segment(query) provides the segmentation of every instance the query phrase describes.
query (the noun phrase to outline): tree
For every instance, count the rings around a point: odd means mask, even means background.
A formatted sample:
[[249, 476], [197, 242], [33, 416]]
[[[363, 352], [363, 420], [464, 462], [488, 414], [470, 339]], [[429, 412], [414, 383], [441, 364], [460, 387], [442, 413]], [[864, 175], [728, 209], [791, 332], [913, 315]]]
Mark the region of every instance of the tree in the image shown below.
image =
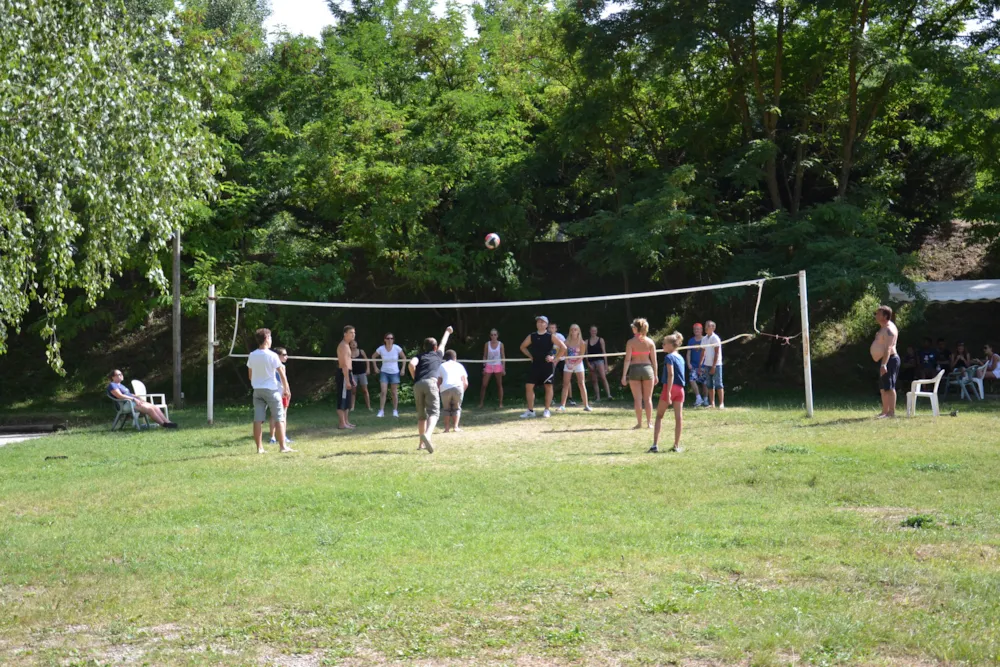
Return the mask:
[[56, 324], [66, 312], [67, 294], [79, 290], [92, 308], [128, 261], [140, 260], [150, 281], [165, 290], [166, 284], [158, 255], [193, 204], [213, 191], [213, 175], [219, 167], [216, 142], [204, 123], [210, 114], [201, 104], [210, 93], [218, 56], [209, 44], [183, 42], [177, 20], [152, 16], [142, 23], [128, 17], [123, 5], [103, 0], [67, 0], [39, 3], [0, 0], [4, 28], [0, 33], [0, 108], [5, 121], [0, 127], [0, 352], [5, 352], [9, 327], [17, 331], [33, 303], [41, 309], [45, 322], [40, 334], [48, 340], [48, 363], [58, 372], [62, 365]]

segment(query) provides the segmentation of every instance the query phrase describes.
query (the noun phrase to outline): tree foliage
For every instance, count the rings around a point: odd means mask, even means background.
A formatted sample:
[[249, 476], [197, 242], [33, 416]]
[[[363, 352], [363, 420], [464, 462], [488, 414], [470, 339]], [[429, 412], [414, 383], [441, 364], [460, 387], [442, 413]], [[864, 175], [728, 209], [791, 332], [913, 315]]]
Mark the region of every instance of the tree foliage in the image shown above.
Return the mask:
[[44, 314], [49, 363], [57, 370], [62, 366], [55, 322], [66, 313], [67, 292], [80, 290], [92, 308], [130, 259], [140, 258], [152, 282], [165, 283], [158, 255], [197, 198], [210, 193], [218, 166], [215, 139], [205, 124], [210, 112], [202, 105], [217, 69], [210, 48], [182, 41], [177, 23], [153, 17], [141, 23], [123, 16], [122, 7], [100, 0], [69, 0], [38, 3], [0, 0], [4, 28], [0, 33], [0, 165], [0, 351], [4, 351], [9, 327], [18, 328], [34, 302]]

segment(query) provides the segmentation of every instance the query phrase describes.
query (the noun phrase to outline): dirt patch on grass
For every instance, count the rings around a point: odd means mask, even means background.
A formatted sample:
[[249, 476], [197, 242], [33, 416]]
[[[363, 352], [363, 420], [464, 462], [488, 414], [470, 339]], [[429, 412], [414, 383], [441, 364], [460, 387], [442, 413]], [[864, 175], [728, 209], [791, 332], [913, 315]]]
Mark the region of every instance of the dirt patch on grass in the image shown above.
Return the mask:
[[854, 512], [874, 519], [890, 528], [901, 528], [901, 523], [910, 517], [921, 515], [932, 517], [936, 516], [936, 510], [912, 508], [883, 506], [869, 507], [853, 506], [855, 507], [845, 507], [839, 508], [839, 511], [850, 512]]

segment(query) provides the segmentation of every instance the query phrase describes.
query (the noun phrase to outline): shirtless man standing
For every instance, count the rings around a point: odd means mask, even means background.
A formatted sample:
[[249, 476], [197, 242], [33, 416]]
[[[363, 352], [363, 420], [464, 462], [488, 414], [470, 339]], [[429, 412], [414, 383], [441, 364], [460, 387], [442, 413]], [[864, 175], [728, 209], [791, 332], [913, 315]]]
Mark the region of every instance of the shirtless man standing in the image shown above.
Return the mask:
[[900, 367], [900, 359], [897, 353], [898, 327], [891, 321], [893, 313], [892, 308], [886, 305], [880, 305], [875, 312], [875, 318], [880, 328], [870, 348], [872, 359], [880, 363], [880, 385], [882, 404], [882, 411], [877, 419], [891, 418], [895, 417], [895, 409], [897, 398], [896, 383]]
[[335, 387], [339, 424], [338, 429], [354, 429], [355, 425], [349, 423], [349, 414], [351, 398], [351, 392], [356, 386], [352, 371], [352, 362], [350, 342], [355, 339], [356, 333], [354, 326], [346, 325], [343, 331], [343, 340], [339, 343], [337, 348], [338, 366], [335, 378]]

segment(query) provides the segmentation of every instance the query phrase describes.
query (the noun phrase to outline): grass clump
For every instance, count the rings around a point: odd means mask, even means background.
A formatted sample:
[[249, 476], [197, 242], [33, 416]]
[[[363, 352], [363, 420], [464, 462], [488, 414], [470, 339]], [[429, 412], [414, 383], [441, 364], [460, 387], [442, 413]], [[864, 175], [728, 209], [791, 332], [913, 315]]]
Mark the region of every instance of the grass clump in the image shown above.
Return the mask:
[[812, 453], [810, 449], [806, 447], [798, 445], [778, 444], [766, 446], [764, 451], [767, 453], [778, 454], [807, 454]]
[[930, 528], [935, 525], [935, 520], [933, 516], [922, 514], [907, 517], [901, 522], [901, 526], [903, 527], [919, 529]]

